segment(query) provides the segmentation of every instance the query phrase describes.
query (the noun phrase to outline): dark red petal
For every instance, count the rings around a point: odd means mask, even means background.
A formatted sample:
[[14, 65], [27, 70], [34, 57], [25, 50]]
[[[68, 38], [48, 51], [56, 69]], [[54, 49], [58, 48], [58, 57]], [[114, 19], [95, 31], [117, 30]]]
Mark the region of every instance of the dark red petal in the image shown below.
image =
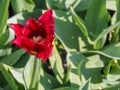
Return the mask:
[[28, 36], [30, 33], [30, 29], [28, 27], [24, 26], [22, 32], [23, 35]]
[[26, 22], [25, 26], [29, 27], [31, 30], [35, 30], [36, 28], [36, 26], [38, 26], [35, 20], [36, 19], [28, 18]]
[[52, 52], [52, 47], [53, 47], [52, 43], [53, 42], [49, 43], [49, 40], [46, 40], [45, 42], [38, 45], [37, 48], [38, 50], [37, 57], [41, 59], [45, 62], [46, 62], [47, 58], [49, 58], [51, 56]]
[[45, 51], [38, 52], [37, 57], [41, 59], [45, 62], [46, 62], [46, 61], [52, 54], [52, 49], [53, 48], [49, 47], [44, 50]]
[[10, 24], [10, 26], [15, 32], [16, 36], [20, 36], [22, 34], [21, 29], [22, 31], [23, 26], [19, 24]]
[[54, 36], [55, 30], [54, 31], [54, 26], [52, 25], [50, 26], [46, 26], [45, 30], [47, 31], [47, 35], [49, 36], [53, 35], [51, 36]]
[[50, 9], [46, 11], [43, 15], [39, 17], [39, 21], [43, 23], [44, 24], [50, 26], [48, 25], [54, 24], [54, 17], [52, 16], [53, 12], [52, 9]]

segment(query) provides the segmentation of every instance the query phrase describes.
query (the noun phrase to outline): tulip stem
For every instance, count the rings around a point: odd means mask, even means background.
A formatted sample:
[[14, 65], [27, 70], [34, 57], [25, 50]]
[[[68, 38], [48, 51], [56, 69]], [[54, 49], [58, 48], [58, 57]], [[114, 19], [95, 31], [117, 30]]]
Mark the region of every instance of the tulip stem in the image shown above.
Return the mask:
[[36, 58], [35, 58], [33, 70], [31, 82], [30, 87], [32, 89], [36, 89], [37, 90], [40, 79], [40, 70], [41, 64], [41, 60], [39, 60]]

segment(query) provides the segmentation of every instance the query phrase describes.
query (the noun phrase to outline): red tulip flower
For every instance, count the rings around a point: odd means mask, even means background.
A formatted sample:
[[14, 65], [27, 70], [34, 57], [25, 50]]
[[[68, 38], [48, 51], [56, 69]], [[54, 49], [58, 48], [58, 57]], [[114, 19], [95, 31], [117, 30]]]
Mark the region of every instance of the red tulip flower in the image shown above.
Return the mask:
[[45, 63], [48, 57], [49, 58], [52, 53], [53, 44], [52, 43], [54, 39], [54, 31], [55, 33], [54, 26], [54, 18], [52, 14], [52, 10], [50, 10], [52, 9], [48, 10], [41, 16], [37, 19], [38, 20], [32, 18], [28, 18], [25, 24], [24, 25], [18, 24], [10, 24], [10, 27], [14, 30], [16, 37], [12, 42], [12, 44], [15, 44], [20, 47], [27, 51], [29, 54], [34, 55], [38, 58], [42, 59]]

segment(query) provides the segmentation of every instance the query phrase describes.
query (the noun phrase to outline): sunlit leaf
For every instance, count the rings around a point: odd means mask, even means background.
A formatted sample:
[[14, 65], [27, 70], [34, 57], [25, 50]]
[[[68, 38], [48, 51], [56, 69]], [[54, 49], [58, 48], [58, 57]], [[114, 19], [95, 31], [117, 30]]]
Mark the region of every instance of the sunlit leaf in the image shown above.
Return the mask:
[[61, 79], [62, 78], [64, 77], [64, 70], [62, 64], [62, 60], [60, 55], [55, 45], [54, 44], [53, 53], [49, 60], [54, 73], [57, 79], [62, 83], [63, 83]]
[[[74, 51], [79, 50], [78, 37], [80, 37], [80, 34], [82, 37], [82, 34], [81, 34], [79, 29], [78, 28], [74, 23], [71, 16], [69, 16], [71, 15], [67, 13], [59, 10], [60, 11], [55, 11], [55, 18], [56, 16], [55, 21], [55, 27], [57, 36], [63, 44], [65, 48], [68, 52], [70, 51]], [[76, 44], [73, 44], [74, 43]]]
[[13, 9], [15, 13], [26, 12], [32, 12], [35, 6], [33, 0], [11, 0], [12, 6]]
[[18, 90], [18, 87], [15, 82], [13, 78], [8, 71], [10, 67], [4, 64], [1, 64], [0, 62], [0, 70], [4, 76], [6, 80], [10, 86], [13, 90]]
[[18, 50], [7, 56], [1, 59], [0, 62], [10, 65], [14, 65], [19, 59], [21, 56], [22, 55], [26, 52], [25, 51], [21, 49], [19, 50]]
[[1, 34], [5, 31], [6, 27], [6, 25], [8, 17], [8, 9], [10, 0], [0, 0], [0, 36], [1, 38]]
[[52, 89], [55, 90], [81, 90], [79, 88], [71, 87], [61, 87], [63, 88]]
[[31, 56], [29, 60], [24, 69], [23, 73], [23, 77], [26, 84], [27, 89], [32, 89], [30, 90], [34, 89], [38, 89], [38, 87], [40, 76], [40, 66], [41, 68], [40, 60], [38, 60], [35, 56]]
[[8, 24], [13, 23], [17, 23], [24, 24], [26, 21], [26, 19], [31, 17], [32, 18], [37, 18], [41, 15], [41, 11], [40, 10], [36, 10], [33, 12], [26, 12], [17, 14], [7, 20], [7, 22]]

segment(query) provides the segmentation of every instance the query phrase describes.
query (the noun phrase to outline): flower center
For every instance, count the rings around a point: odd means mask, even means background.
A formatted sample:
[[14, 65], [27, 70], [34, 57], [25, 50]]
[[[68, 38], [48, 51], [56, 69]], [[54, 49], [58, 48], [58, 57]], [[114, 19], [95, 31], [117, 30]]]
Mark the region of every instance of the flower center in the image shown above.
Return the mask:
[[36, 36], [38, 37], [33, 36], [32, 41], [35, 42], [41, 42], [45, 40], [40, 36]]

